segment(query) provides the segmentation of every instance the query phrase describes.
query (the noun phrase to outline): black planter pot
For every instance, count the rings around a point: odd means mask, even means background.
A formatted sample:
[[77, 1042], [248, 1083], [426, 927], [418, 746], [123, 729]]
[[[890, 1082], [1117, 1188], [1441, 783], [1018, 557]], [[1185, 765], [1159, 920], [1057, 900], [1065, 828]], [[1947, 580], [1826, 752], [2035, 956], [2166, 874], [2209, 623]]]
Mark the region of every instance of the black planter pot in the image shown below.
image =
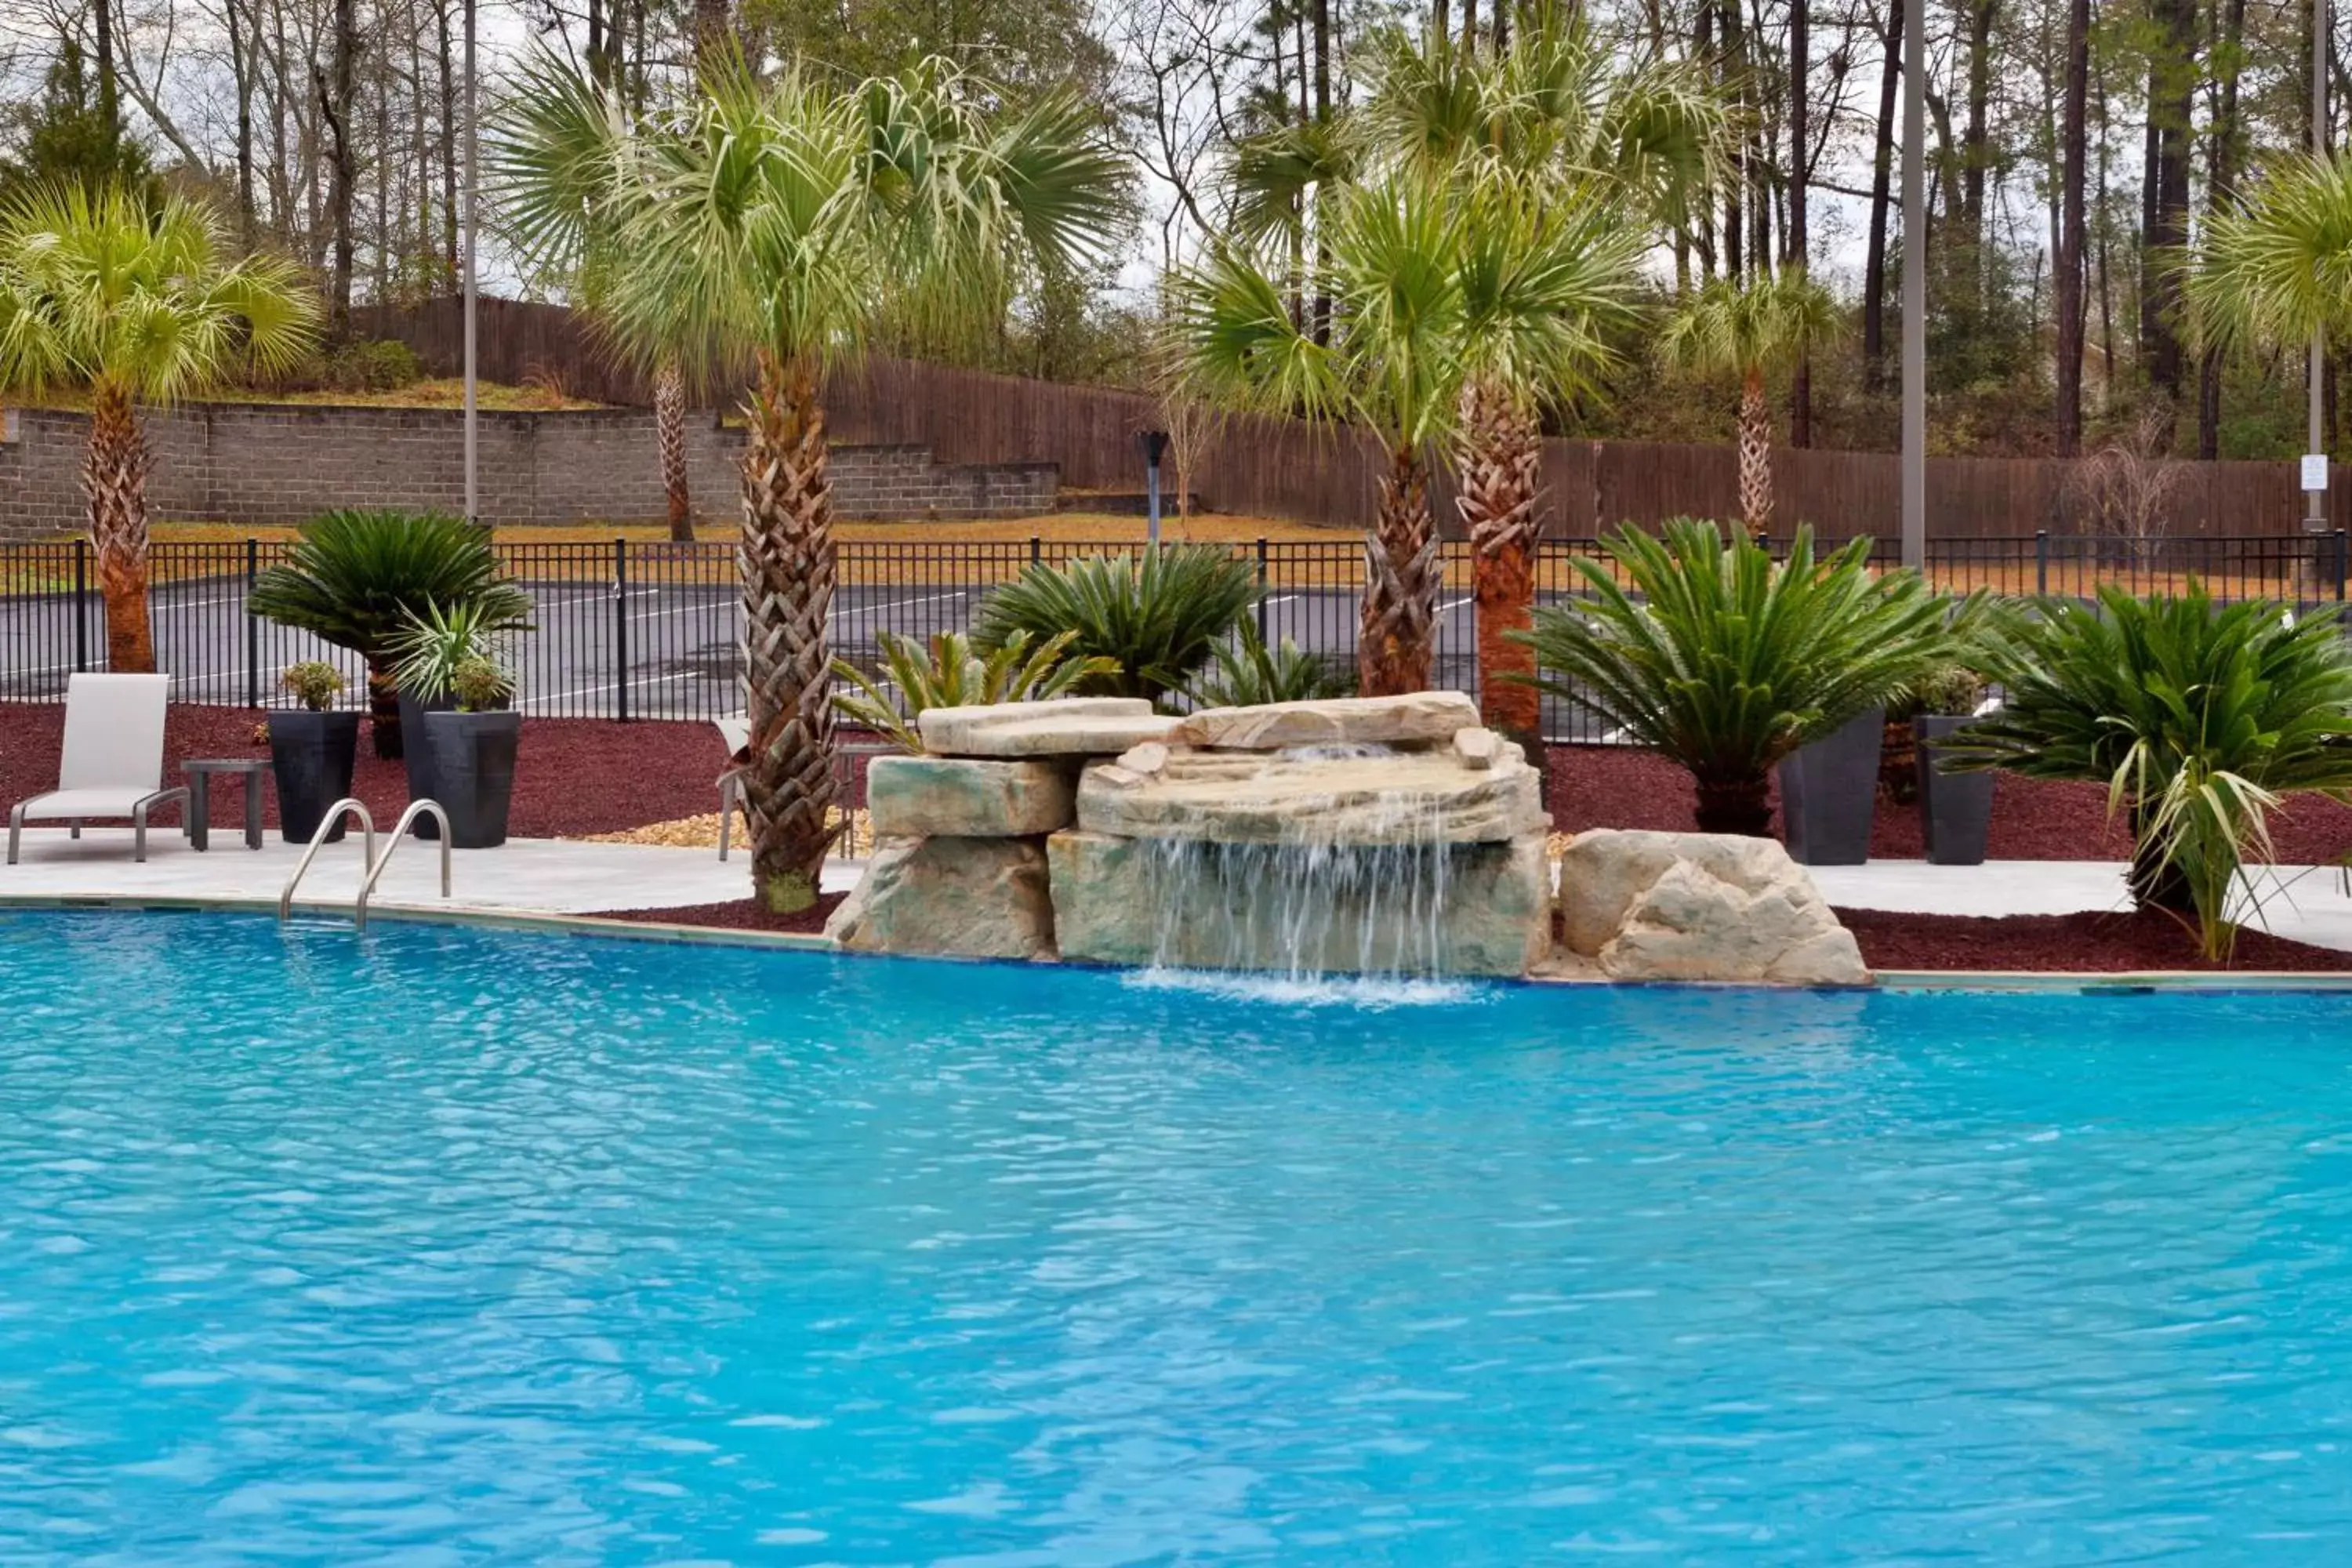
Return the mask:
[[1857, 715], [1839, 729], [1784, 760], [1778, 768], [1781, 813], [1787, 848], [1793, 859], [1807, 865], [1860, 865], [1867, 860], [1877, 786], [1885, 723], [1884, 709], [1875, 707]]
[[[425, 714], [452, 711], [455, 703], [446, 696], [424, 703], [403, 692], [398, 699], [404, 763], [410, 800], [428, 799], [442, 800], [435, 768], [431, 736], [425, 721]], [[416, 837], [431, 839], [438, 837], [438, 827], [429, 817], [420, 816], [413, 826]]]
[[495, 847], [506, 840], [521, 718], [516, 711], [481, 712], [428, 711], [424, 718], [424, 730], [429, 736], [437, 800], [449, 816], [451, 847], [467, 849]]
[[1986, 859], [1994, 783], [1992, 773], [1946, 773], [1937, 768], [1934, 742], [1970, 722], [1973, 716], [1920, 715], [1915, 721], [1919, 740], [1918, 761], [1919, 796], [1928, 862], [1942, 865], [1979, 865]]
[[[281, 837], [289, 843], [309, 843], [331, 805], [351, 794], [361, 715], [358, 711], [318, 711], [295, 710], [270, 711], [268, 721], [274, 784], [278, 804]], [[327, 836], [328, 841], [340, 841], [345, 835], [345, 822], [340, 818]]]

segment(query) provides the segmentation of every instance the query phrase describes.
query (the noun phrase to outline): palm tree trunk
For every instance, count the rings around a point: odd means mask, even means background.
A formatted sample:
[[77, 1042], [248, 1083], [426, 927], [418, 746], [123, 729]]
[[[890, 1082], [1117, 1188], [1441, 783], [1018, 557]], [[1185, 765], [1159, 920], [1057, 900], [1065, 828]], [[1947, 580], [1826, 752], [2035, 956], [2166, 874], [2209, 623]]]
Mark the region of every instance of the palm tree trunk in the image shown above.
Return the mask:
[[1696, 780], [1696, 822], [1699, 832], [1763, 837], [1770, 836], [1769, 781], [1762, 774], [1733, 778]]
[[763, 352], [749, 408], [750, 432], [742, 465], [742, 528], [739, 556], [746, 617], [746, 701], [751, 736], [743, 791], [751, 826], [755, 891], [769, 910], [788, 914], [815, 903], [821, 868], [836, 829], [827, 822], [835, 799], [835, 751], [826, 626], [835, 574], [824, 417], [814, 371], [803, 363], [784, 363]]
[[1431, 683], [1435, 603], [1440, 577], [1438, 544], [1428, 499], [1426, 476], [1416, 452], [1406, 447], [1391, 453], [1390, 471], [1381, 479], [1376, 529], [1366, 542], [1366, 574], [1358, 654], [1360, 690], [1366, 696], [1401, 695], [1428, 689]]
[[666, 493], [668, 531], [672, 542], [691, 543], [695, 535], [687, 463], [686, 400], [681, 369], [676, 363], [666, 361], [656, 368], [654, 383], [654, 411], [662, 479]]
[[366, 686], [370, 716], [370, 733], [373, 751], [379, 760], [396, 761], [404, 759], [404, 741], [393, 660], [386, 653], [366, 655]]
[[1739, 499], [1743, 522], [1751, 539], [1761, 540], [1768, 535], [1773, 501], [1770, 459], [1771, 432], [1769, 410], [1760, 368], [1750, 366], [1744, 374], [1738, 420], [1738, 455]]
[[1537, 667], [1533, 649], [1509, 637], [1531, 626], [1536, 545], [1541, 522], [1538, 509], [1541, 449], [1537, 426], [1526, 411], [1485, 377], [1473, 377], [1463, 388], [1460, 409], [1462, 490], [1456, 503], [1473, 545], [1477, 680], [1481, 712], [1486, 725], [1509, 739], [1539, 765], [1542, 753], [1539, 693], [1530, 683]]
[[86, 450], [83, 475], [96, 568], [104, 605], [108, 669], [117, 673], [153, 673], [155, 667], [148, 597], [148, 531], [144, 488], [151, 458], [125, 389], [102, 382], [94, 390], [90, 432]]

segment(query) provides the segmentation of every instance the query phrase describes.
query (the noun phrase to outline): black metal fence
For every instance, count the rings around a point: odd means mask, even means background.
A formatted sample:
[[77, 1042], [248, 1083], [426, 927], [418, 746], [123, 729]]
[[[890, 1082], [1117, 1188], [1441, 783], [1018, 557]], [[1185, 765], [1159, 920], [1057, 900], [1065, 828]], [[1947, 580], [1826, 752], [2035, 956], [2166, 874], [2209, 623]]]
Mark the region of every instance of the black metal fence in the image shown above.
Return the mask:
[[[616, 540], [603, 543], [509, 543], [498, 547], [506, 570], [533, 595], [533, 626], [510, 650], [526, 711], [562, 718], [703, 720], [740, 710], [740, 605], [732, 546]], [[2084, 597], [2108, 584], [2136, 594], [2179, 589], [2194, 576], [2222, 599], [2272, 599], [2307, 607], [2346, 597], [2347, 540], [2342, 531], [2309, 536], [2136, 540], [2049, 535], [1930, 542], [1927, 572], [1940, 587]], [[156, 544], [151, 552], [152, 616], [159, 666], [173, 675], [176, 701], [256, 707], [290, 702], [277, 682], [286, 666], [312, 658], [336, 664], [356, 684], [362, 672], [355, 657], [246, 612], [247, 592], [284, 546], [251, 539]], [[1033, 564], [1134, 546], [1131, 542], [1091, 543], [1034, 539], [996, 542], [843, 542], [831, 630], [839, 653], [871, 668], [884, 631], [918, 638], [967, 627], [985, 595]], [[0, 545], [0, 700], [58, 700], [71, 672], [104, 668], [103, 617], [91, 554], [85, 541]], [[1255, 563], [1263, 591], [1256, 625], [1270, 646], [1286, 638], [1339, 667], [1353, 665], [1363, 573], [1362, 546], [1350, 538], [1324, 542], [1251, 542], [1232, 548]], [[1474, 691], [1475, 629], [1468, 546], [1448, 542], [1436, 619], [1436, 681]], [[1595, 540], [1545, 541], [1538, 568], [1538, 600], [1552, 603], [1584, 590], [1577, 563], [1605, 560]], [[1558, 740], [1603, 739], [1588, 711], [1547, 698], [1547, 730]], [[1894, 549], [1881, 541], [1873, 557], [1891, 563]]]

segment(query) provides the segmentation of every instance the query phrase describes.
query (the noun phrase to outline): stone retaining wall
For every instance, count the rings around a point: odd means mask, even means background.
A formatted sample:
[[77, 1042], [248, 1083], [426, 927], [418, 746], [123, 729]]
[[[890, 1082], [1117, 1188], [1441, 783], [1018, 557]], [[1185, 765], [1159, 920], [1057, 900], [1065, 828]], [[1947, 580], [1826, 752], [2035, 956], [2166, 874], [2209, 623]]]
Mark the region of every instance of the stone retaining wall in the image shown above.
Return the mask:
[[[331, 508], [373, 506], [463, 510], [463, 415], [454, 410], [220, 404], [148, 413], [142, 420], [155, 460], [147, 493], [154, 520], [293, 524]], [[617, 409], [554, 413], [488, 412], [479, 416], [478, 470], [485, 520], [511, 524], [659, 521], [666, 511], [650, 412]], [[836, 446], [832, 456], [836, 512], [848, 517], [1017, 518], [1052, 511], [1059, 488], [1055, 463], [940, 464], [923, 445]], [[86, 517], [79, 474], [89, 422], [78, 413], [10, 410], [0, 447], [0, 539], [34, 538], [78, 530]], [[718, 426], [707, 411], [688, 418], [690, 479], [698, 513], [705, 519], [733, 517], [742, 431]]]

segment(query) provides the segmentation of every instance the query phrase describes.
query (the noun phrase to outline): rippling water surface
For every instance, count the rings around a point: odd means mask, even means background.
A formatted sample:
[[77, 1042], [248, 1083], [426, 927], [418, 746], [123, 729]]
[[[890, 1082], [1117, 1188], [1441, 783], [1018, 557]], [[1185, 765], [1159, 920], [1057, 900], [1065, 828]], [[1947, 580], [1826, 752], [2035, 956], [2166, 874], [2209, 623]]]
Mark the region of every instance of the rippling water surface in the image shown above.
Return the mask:
[[0, 916], [0, 1562], [126, 1563], [1517, 1563], [1646, 1551], [1677, 1562], [2352, 1562], [2352, 1002], [2331, 996], [1797, 995], [1480, 989], [1357, 1006], [1017, 967], [931, 965], [399, 926], [280, 932], [258, 920], [100, 914]]

